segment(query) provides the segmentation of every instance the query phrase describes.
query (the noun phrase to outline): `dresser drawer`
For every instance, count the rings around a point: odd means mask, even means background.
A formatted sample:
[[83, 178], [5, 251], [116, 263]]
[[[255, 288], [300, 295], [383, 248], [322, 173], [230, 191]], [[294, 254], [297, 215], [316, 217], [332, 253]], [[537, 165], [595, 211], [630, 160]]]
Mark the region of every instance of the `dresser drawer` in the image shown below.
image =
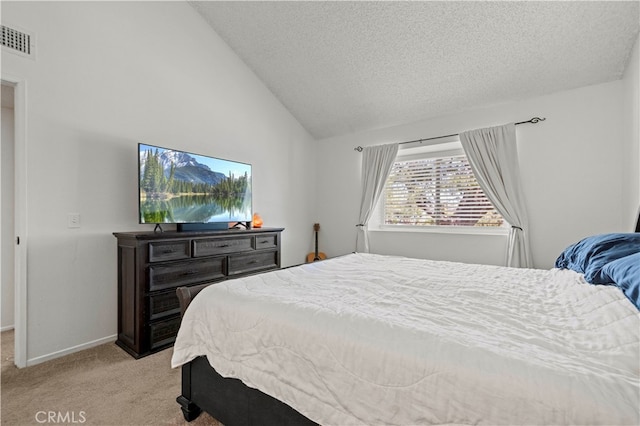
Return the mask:
[[274, 233], [275, 234], [269, 234], [257, 235], [255, 238], [255, 247], [257, 250], [266, 249], [276, 249], [278, 246], [278, 235]]
[[278, 251], [268, 251], [266, 252], [258, 252], [247, 254], [229, 256], [228, 275], [234, 275], [267, 269], [273, 269], [278, 267]]
[[190, 257], [190, 240], [180, 240], [178, 241], [154, 242], [149, 243], [148, 247], [149, 251], [149, 262], [154, 262], [185, 259]]
[[225, 274], [225, 257], [210, 258], [185, 262], [178, 262], [167, 264], [149, 266], [149, 291], [153, 291], [172, 288], [187, 285], [211, 281], [224, 278]]
[[174, 318], [154, 323], [149, 326], [150, 345], [150, 349], [153, 350], [173, 343], [177, 334], [182, 319], [179, 316]]
[[252, 242], [254, 237], [250, 236], [239, 237], [229, 238], [203, 239], [198, 239], [193, 241], [193, 257], [199, 257], [217, 255], [254, 250]]
[[175, 289], [163, 292], [154, 294], [149, 296], [149, 319], [153, 320], [180, 313], [179, 301]]

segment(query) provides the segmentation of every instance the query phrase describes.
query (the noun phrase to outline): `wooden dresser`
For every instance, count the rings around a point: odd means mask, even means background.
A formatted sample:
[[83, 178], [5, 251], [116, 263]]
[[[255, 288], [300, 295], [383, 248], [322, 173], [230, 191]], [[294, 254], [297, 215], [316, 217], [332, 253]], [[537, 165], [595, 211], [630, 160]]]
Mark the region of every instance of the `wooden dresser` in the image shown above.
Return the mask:
[[248, 230], [230, 230], [203, 232], [132, 232], [114, 233], [118, 246], [118, 337], [116, 343], [134, 357], [139, 358], [173, 345], [181, 320], [176, 288], [214, 282], [279, 268], [281, 255], [281, 233], [284, 228], [255, 228]]

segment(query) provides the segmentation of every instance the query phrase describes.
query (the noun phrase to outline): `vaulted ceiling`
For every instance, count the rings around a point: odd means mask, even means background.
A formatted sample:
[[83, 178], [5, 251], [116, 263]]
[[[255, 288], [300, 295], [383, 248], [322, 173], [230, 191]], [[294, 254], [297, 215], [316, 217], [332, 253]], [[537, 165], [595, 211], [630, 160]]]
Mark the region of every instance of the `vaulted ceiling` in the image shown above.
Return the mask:
[[507, 2], [405, 1], [257, 1], [189, 1], [193, 6], [315, 138], [320, 139], [353, 132], [402, 124], [469, 109], [518, 100], [621, 78], [640, 28], [639, 2], [523, 1]]

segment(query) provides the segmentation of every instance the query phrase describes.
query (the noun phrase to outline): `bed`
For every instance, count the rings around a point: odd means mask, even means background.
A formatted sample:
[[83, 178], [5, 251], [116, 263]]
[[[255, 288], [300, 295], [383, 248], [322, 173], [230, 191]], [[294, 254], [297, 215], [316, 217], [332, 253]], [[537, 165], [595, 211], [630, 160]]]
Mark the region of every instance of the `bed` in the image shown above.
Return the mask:
[[[580, 240], [559, 255], [557, 267], [549, 270], [521, 269], [359, 253], [206, 286], [178, 290], [184, 313], [172, 355], [172, 368], [182, 367], [182, 394], [178, 397], [185, 419], [192, 421], [203, 409], [224, 424], [293, 425], [547, 424], [640, 424], [640, 284], [640, 234], [628, 234], [630, 243], [595, 235], [596, 242]], [[596, 274], [606, 285], [593, 285], [584, 278]], [[607, 256], [602, 246], [613, 247], [616, 254]]]

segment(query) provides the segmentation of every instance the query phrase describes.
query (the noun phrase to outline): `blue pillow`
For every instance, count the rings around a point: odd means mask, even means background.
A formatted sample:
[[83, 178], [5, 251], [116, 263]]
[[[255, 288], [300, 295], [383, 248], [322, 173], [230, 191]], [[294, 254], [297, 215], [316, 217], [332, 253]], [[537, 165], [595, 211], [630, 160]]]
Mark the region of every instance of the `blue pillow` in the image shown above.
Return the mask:
[[636, 253], [616, 260], [608, 263], [602, 268], [602, 272], [605, 277], [616, 284], [630, 301], [640, 310], [640, 253]]
[[557, 268], [568, 269], [583, 273], [586, 281], [593, 284], [607, 284], [611, 282], [610, 277], [605, 277], [602, 273], [602, 267], [614, 260], [636, 253], [640, 252], [640, 233], [612, 233], [610, 234], [604, 234], [588, 237], [566, 248], [556, 260], [555, 265]]

